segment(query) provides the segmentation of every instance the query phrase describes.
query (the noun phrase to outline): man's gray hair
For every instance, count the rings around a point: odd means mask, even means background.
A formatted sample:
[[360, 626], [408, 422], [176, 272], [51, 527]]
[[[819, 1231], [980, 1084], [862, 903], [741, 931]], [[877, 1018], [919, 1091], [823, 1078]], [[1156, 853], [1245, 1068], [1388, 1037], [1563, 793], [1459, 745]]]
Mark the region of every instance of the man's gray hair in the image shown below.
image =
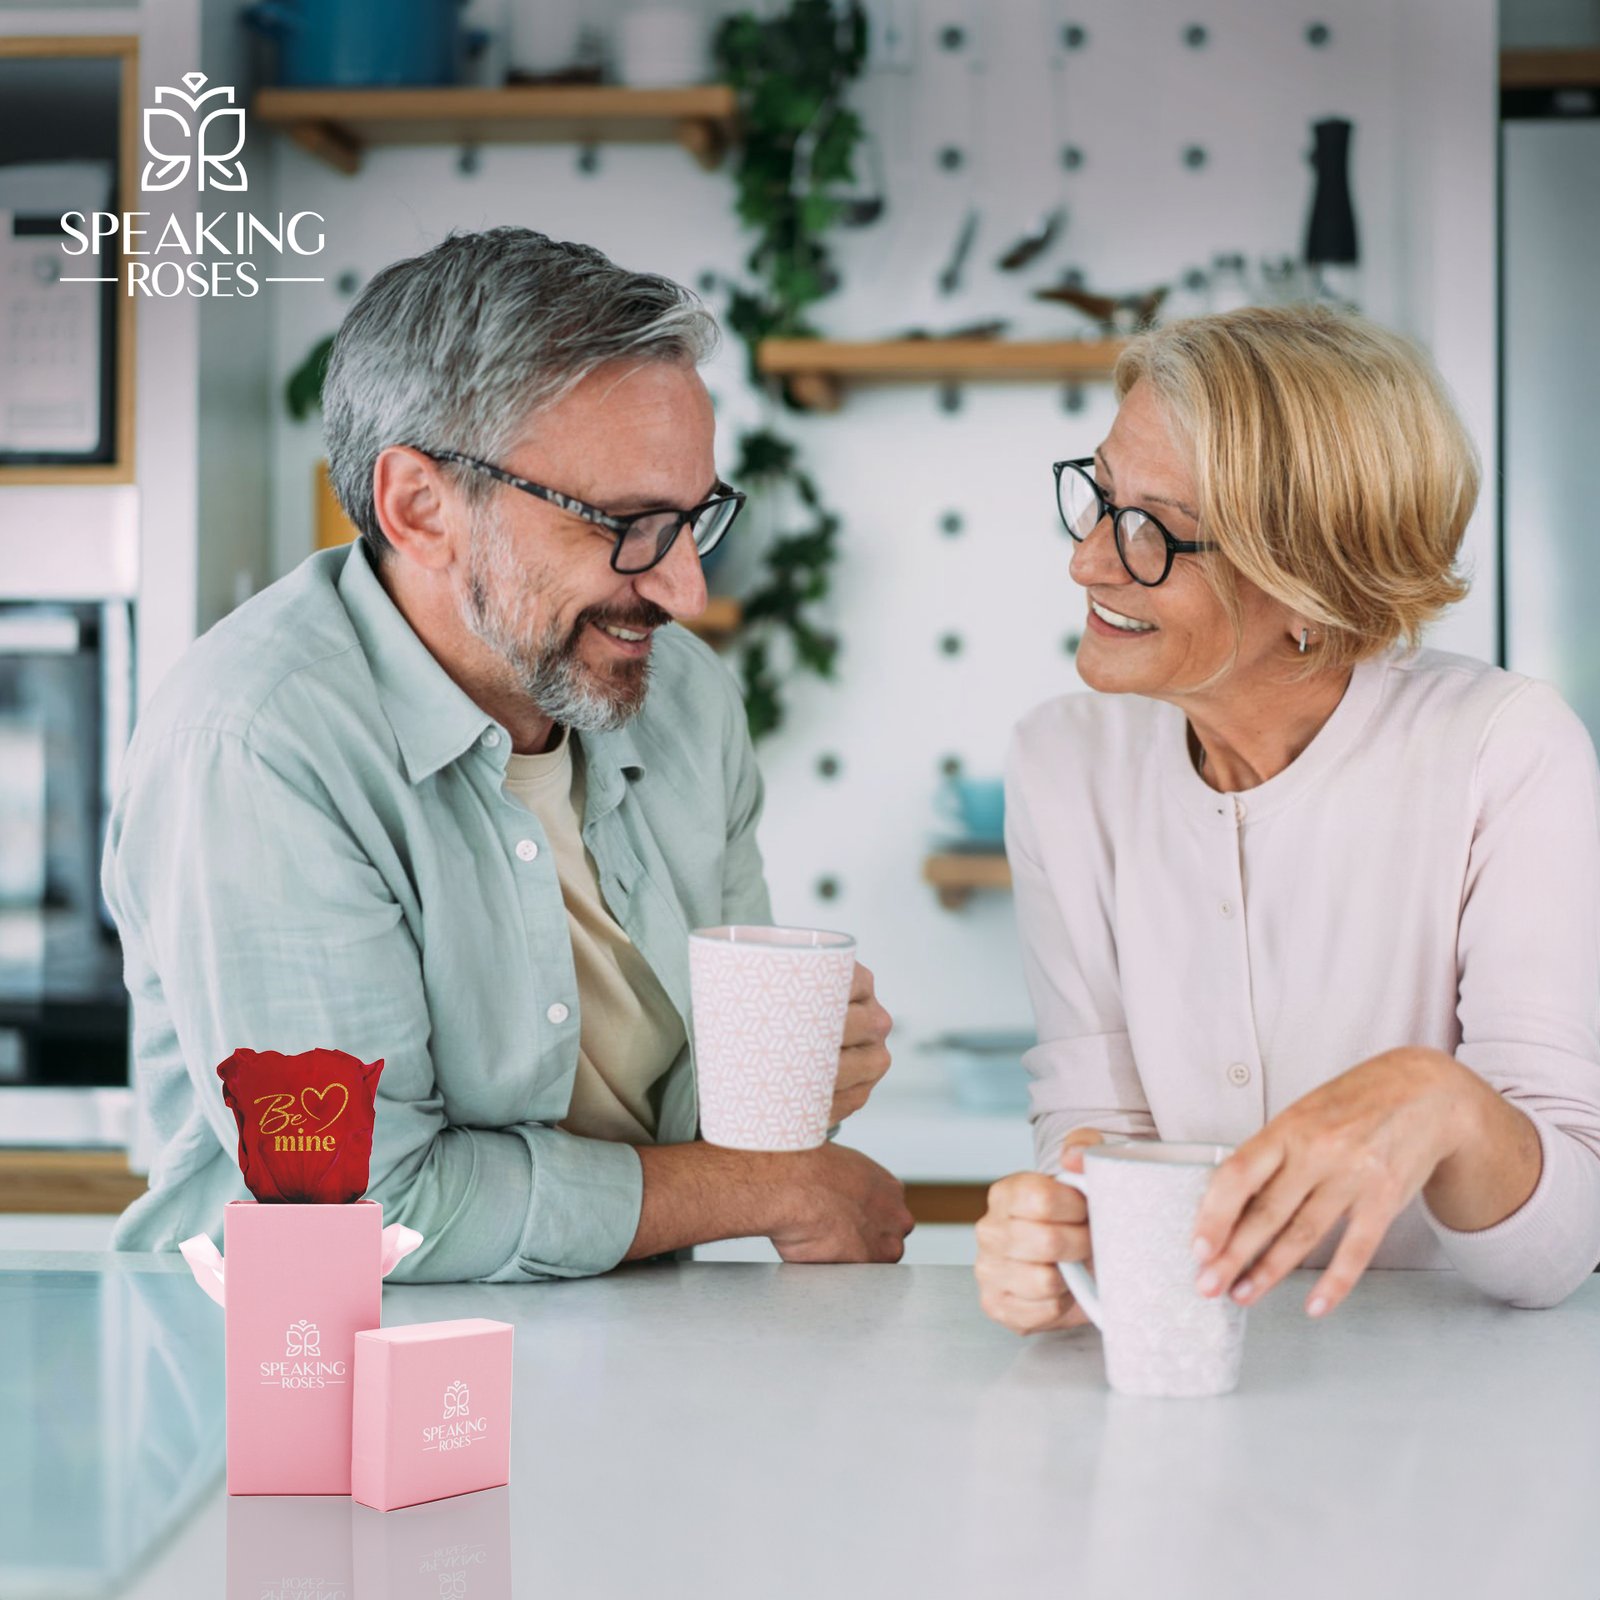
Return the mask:
[[[323, 390], [324, 429], [332, 487], [375, 563], [391, 548], [376, 517], [373, 494], [374, 464], [383, 448], [400, 444], [426, 451], [455, 451], [498, 464], [529, 435], [529, 421], [601, 366], [626, 357], [697, 364], [713, 353], [719, 335], [715, 320], [693, 292], [662, 276], [625, 270], [590, 245], [559, 241], [525, 228], [503, 226], [481, 232], [452, 234], [426, 254], [391, 264], [369, 281], [338, 330]], [[496, 484], [487, 474], [446, 463], [472, 507], [481, 507]]]

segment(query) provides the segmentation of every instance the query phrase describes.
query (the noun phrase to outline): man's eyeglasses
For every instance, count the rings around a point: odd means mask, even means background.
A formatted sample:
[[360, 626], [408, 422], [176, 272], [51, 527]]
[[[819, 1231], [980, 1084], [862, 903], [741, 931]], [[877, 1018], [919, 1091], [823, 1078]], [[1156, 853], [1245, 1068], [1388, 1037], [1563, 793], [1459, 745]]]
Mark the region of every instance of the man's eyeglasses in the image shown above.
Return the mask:
[[610, 566], [620, 574], [637, 574], [651, 569], [664, 558], [683, 529], [689, 527], [698, 555], [705, 557], [720, 543], [748, 498], [719, 479], [714, 497], [690, 509], [664, 508], [618, 517], [563, 493], [528, 481], [492, 464], [452, 451], [421, 451], [435, 461], [452, 462], [475, 469], [599, 527], [614, 537]]
[[1215, 550], [1220, 547], [1212, 541], [1188, 541], [1175, 539], [1155, 517], [1140, 508], [1115, 506], [1104, 495], [1090, 473], [1094, 457], [1053, 462], [1059, 513], [1066, 530], [1075, 542], [1082, 543], [1103, 518], [1111, 517], [1117, 550], [1126, 570], [1135, 581], [1148, 588], [1160, 585], [1169, 574], [1175, 555]]

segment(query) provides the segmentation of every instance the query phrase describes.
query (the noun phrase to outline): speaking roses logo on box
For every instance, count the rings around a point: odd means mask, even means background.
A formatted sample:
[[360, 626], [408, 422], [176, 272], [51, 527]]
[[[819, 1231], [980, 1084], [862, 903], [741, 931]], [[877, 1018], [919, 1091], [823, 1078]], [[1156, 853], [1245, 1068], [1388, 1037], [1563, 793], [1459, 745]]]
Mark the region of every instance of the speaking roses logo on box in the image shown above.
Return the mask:
[[305, 1356], [320, 1356], [320, 1334], [316, 1325], [302, 1320], [290, 1326], [287, 1336], [286, 1357]]
[[320, 1333], [316, 1324], [301, 1320], [290, 1325], [285, 1336], [286, 1355], [283, 1361], [264, 1361], [260, 1363], [261, 1382], [287, 1389], [318, 1389], [347, 1382], [347, 1365], [343, 1360], [325, 1361], [320, 1359]]
[[447, 1387], [444, 1396], [443, 1423], [422, 1429], [424, 1449], [444, 1451], [462, 1448], [479, 1441], [486, 1431], [487, 1418], [469, 1419], [469, 1391], [464, 1382], [458, 1380]]
[[[60, 225], [73, 242], [61, 246], [67, 256], [95, 258], [98, 267], [103, 241], [118, 246], [128, 259], [127, 293], [168, 298], [180, 295], [248, 298], [258, 294], [262, 283], [322, 283], [323, 277], [284, 274], [257, 276], [257, 255], [314, 257], [321, 254], [326, 244], [322, 214], [305, 210], [266, 221], [251, 212], [195, 211], [192, 231], [177, 214], [169, 216], [154, 244], [148, 246], [150, 210], [116, 212], [66, 212]], [[184, 89], [169, 84], [156, 89], [156, 101], [175, 101], [188, 110], [160, 103], [144, 110], [143, 135], [147, 159], [139, 183], [145, 193], [172, 191], [193, 174], [199, 191], [246, 192], [249, 180], [241, 156], [246, 136], [245, 107], [233, 104], [234, 88], [220, 85], [207, 88], [203, 72], [183, 74]], [[62, 276], [61, 282], [100, 283], [117, 281], [113, 276]], [[200, 114], [214, 98], [226, 102]]]

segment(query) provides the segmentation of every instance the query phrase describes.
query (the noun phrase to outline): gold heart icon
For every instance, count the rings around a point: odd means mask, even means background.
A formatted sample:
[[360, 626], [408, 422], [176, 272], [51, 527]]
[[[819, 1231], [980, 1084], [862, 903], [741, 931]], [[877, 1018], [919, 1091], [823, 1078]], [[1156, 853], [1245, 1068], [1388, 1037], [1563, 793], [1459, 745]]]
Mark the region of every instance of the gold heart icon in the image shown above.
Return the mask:
[[307, 1116], [314, 1119], [322, 1115], [322, 1110], [313, 1108], [312, 1101], [316, 1100], [325, 1111], [327, 1096], [337, 1091], [342, 1097], [339, 1108], [316, 1125], [313, 1131], [319, 1133], [336, 1121], [347, 1107], [349, 1092], [345, 1085], [336, 1083], [321, 1091], [307, 1087], [301, 1091], [301, 1104]]

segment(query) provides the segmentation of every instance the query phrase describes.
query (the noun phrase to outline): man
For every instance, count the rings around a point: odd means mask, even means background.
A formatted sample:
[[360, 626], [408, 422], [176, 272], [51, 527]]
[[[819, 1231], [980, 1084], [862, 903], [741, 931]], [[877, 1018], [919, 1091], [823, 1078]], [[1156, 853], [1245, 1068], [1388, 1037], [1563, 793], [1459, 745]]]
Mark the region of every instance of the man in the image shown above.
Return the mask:
[[[118, 1223], [119, 1248], [164, 1249], [201, 1230], [220, 1238], [222, 1204], [246, 1196], [214, 1067], [238, 1046], [294, 1053], [322, 1045], [383, 1061], [369, 1193], [426, 1239], [396, 1278], [521, 1280], [588, 1274], [716, 1238], [765, 1234], [787, 1260], [897, 1260], [911, 1222], [895, 1179], [845, 1147], [779, 1155], [718, 1150], [696, 1140], [686, 936], [694, 926], [771, 920], [755, 833], [763, 793], [733, 681], [703, 645], [679, 627], [706, 603], [698, 552], [722, 536], [742, 501], [714, 472], [712, 406], [696, 370], [716, 336], [705, 309], [667, 279], [623, 271], [591, 248], [502, 227], [448, 240], [375, 276], [340, 328], [323, 396], [331, 477], [360, 543], [314, 556], [198, 640], [140, 718], [108, 836], [102, 881], [124, 939], [138, 1074], [160, 1147], [147, 1193]], [[858, 969], [834, 1099], [835, 1120], [858, 1108], [887, 1067], [889, 1019]]]

